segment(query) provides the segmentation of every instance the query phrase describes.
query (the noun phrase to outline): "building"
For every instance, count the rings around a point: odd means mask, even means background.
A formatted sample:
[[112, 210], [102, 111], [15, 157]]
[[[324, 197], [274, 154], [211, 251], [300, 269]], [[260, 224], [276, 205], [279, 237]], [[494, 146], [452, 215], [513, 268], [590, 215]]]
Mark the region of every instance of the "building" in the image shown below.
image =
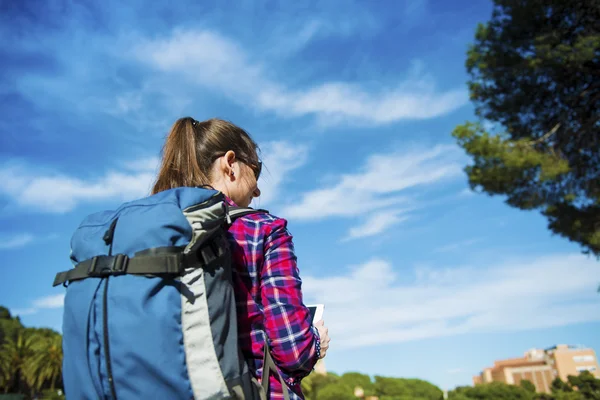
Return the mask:
[[568, 375], [577, 375], [581, 372], [586, 370], [592, 373], [595, 377], [600, 379], [600, 367], [594, 350], [583, 346], [578, 346], [558, 345], [545, 350], [549, 360], [549, 363], [555, 371], [555, 376], [566, 382]]
[[557, 377], [565, 381], [569, 375], [577, 375], [586, 369], [600, 379], [600, 370], [594, 350], [580, 346], [558, 345], [544, 350], [538, 349], [533, 349], [526, 352], [524, 357], [495, 361], [493, 367], [485, 368], [480, 375], [473, 377], [474, 385], [495, 382], [500, 382], [517, 385], [523, 380], [528, 380], [534, 384], [538, 392], [549, 393], [552, 381]]

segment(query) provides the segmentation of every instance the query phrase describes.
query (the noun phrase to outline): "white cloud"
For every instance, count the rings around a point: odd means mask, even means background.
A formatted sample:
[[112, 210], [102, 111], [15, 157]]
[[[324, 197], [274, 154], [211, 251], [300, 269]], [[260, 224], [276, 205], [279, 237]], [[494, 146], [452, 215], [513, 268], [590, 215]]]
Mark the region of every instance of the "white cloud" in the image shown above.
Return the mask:
[[65, 294], [61, 293], [62, 294], [53, 295], [44, 297], [34, 300], [33, 304], [35, 308], [59, 308], [63, 307]]
[[20, 166], [8, 166], [0, 167], [0, 180], [4, 183], [0, 187], [0, 192], [12, 198], [14, 202], [23, 207], [46, 212], [61, 213], [69, 211], [76, 207], [81, 202], [117, 199], [124, 201], [148, 195], [155, 177], [154, 161], [143, 159], [130, 165], [130, 171], [125, 170], [121, 172], [109, 171], [103, 176], [88, 180], [58, 173], [39, 173], [37, 169]]
[[62, 308], [64, 304], [65, 293], [60, 293], [60, 294], [47, 296], [36, 299], [32, 302], [32, 307], [25, 308], [19, 309], [15, 309], [11, 312], [15, 315], [20, 315], [20, 316], [36, 314], [38, 312], [42, 309], [53, 309]]
[[21, 234], [5, 235], [0, 240], [0, 250], [4, 249], [5, 250], [20, 248], [28, 245], [34, 241], [38, 243], [42, 241], [51, 240], [58, 238], [58, 234], [54, 233], [46, 235], [39, 236], [28, 233], [19, 233]]
[[392, 226], [400, 223], [408, 219], [409, 217], [402, 214], [408, 210], [390, 210], [386, 211], [376, 212], [370, 215], [364, 220], [362, 224], [350, 229], [347, 237], [342, 241], [348, 241], [354, 239], [369, 237], [379, 234]]
[[261, 207], [271, 202], [276, 198], [280, 187], [289, 177], [289, 173], [305, 164], [308, 153], [308, 148], [306, 145], [296, 144], [284, 141], [272, 141], [261, 146], [261, 152], [263, 155], [263, 171], [259, 180], [259, 187], [261, 190], [261, 195], [258, 200]]
[[[79, 204], [85, 202], [112, 200], [127, 201], [149, 195], [160, 166], [160, 160], [157, 156], [120, 163], [119, 172], [111, 170], [100, 176], [89, 180], [58, 173], [40, 173], [32, 168], [22, 165], [0, 167], [0, 179], [5, 183], [0, 188], [0, 193], [9, 196], [17, 205], [51, 213], [63, 213], [72, 210]], [[261, 191], [258, 205], [262, 207], [276, 198], [282, 184], [289, 180], [289, 174], [306, 163], [309, 148], [305, 145], [292, 143], [285, 141], [272, 141], [262, 145], [264, 167], [259, 184]], [[0, 243], [0, 249], [12, 248], [26, 245], [35, 238], [31, 235], [21, 235]]]
[[26, 308], [22, 309], [13, 309], [10, 313], [14, 316], [21, 316], [30, 315], [34, 314], [38, 312], [38, 309], [32, 308]]
[[[409, 72], [401, 84], [389, 84], [375, 91], [369, 90], [364, 86], [338, 81], [323, 82], [304, 89], [293, 89], [273, 78], [272, 67], [252, 58], [237, 43], [214, 32], [206, 31], [187, 31], [177, 30], [170, 37], [143, 42], [134, 49], [134, 53], [139, 60], [166, 74], [173, 74], [186, 77], [189, 81], [219, 92], [235, 101], [247, 104], [261, 111], [271, 111], [283, 116], [297, 116], [312, 115], [318, 117], [321, 123], [333, 124], [353, 122], [377, 125], [408, 119], [426, 119], [446, 114], [466, 104], [468, 100], [467, 91], [462, 87], [446, 91], [438, 91], [430, 77]], [[310, 38], [318, 28], [318, 23], [307, 28], [305, 35]], [[136, 101], [128, 101], [126, 106], [137, 105]]]
[[338, 347], [347, 348], [398, 342], [466, 333], [525, 330], [600, 320], [600, 305], [596, 292], [600, 271], [596, 261], [579, 254], [555, 254], [531, 259], [517, 259], [486, 266], [427, 269], [419, 267], [413, 271], [417, 278], [410, 284], [397, 282], [398, 271], [391, 263], [381, 260], [372, 260], [362, 265], [352, 267], [346, 275], [322, 278], [303, 277], [303, 290], [307, 301], [326, 304], [324, 319]]
[[153, 172], [158, 173], [160, 165], [161, 159], [158, 157], [151, 157], [139, 159], [125, 163], [125, 167], [130, 170], [134, 171], [147, 172]]
[[14, 236], [10, 238], [3, 239], [0, 243], [0, 249], [12, 249], [21, 247], [25, 246], [30, 243], [34, 240], [34, 236], [30, 234], [24, 233], [26, 234], [19, 234]]
[[401, 152], [397, 151], [383, 154], [379, 154], [369, 157], [364, 167], [358, 173], [341, 175], [333, 187], [323, 188], [305, 193], [301, 196], [299, 201], [286, 207], [283, 214], [292, 218], [308, 220], [334, 216], [343, 217], [355, 216], [389, 207], [410, 203], [410, 198], [402, 193], [408, 189], [431, 184], [460, 175], [462, 167], [458, 159], [459, 154], [455, 146], [437, 146], [432, 149], [413, 149]]

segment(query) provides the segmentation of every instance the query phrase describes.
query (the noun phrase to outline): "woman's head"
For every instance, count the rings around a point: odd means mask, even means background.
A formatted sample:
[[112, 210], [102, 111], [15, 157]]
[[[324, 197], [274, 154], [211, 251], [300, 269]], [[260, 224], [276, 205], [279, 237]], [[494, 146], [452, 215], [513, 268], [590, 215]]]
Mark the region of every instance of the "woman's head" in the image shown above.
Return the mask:
[[169, 133], [163, 148], [161, 168], [151, 194], [177, 187], [188, 187], [211, 186], [229, 196], [237, 205], [245, 207], [249, 205], [253, 197], [259, 197], [260, 191], [257, 186], [257, 181], [262, 165], [257, 155], [258, 147], [247, 132], [232, 123], [218, 119], [212, 119], [200, 122], [186, 116], [176, 121]]

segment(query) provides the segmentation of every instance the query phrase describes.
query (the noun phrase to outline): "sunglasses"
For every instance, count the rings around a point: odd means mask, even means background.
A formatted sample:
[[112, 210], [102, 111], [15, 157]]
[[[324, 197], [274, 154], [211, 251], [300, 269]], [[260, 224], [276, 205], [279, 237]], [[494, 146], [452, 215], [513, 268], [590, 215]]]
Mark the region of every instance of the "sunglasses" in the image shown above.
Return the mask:
[[[258, 181], [262, 171], [262, 161], [259, 160], [257, 164], [252, 164], [244, 159], [245, 158], [237, 157], [239, 161], [240, 161], [247, 165], [253, 170], [256, 180]], [[215, 160], [218, 158], [223, 156], [225, 154], [220, 154], [222, 155], [215, 156], [214, 159]]]
[[248, 163], [244, 161], [241, 162], [243, 162], [251, 167], [255, 175], [256, 180], [258, 181], [262, 171], [262, 161], [258, 161], [257, 165], [255, 166], [253, 166]]

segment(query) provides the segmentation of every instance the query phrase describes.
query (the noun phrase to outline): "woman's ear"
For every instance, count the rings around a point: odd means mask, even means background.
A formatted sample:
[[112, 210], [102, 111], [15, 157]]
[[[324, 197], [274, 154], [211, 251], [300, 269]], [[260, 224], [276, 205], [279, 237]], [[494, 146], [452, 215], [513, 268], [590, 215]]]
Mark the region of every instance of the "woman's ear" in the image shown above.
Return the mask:
[[235, 154], [232, 150], [228, 150], [222, 158], [222, 172], [226, 175], [231, 179], [235, 177], [235, 176], [239, 174], [239, 167], [237, 172], [235, 169], [237, 163]]

